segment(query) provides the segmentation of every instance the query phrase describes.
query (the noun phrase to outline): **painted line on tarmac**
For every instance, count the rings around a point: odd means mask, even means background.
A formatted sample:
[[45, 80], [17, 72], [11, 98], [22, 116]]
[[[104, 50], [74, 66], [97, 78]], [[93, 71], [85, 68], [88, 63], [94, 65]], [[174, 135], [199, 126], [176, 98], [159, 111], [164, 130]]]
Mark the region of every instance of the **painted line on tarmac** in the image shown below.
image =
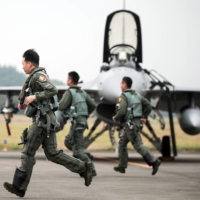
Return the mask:
[[146, 168], [152, 168], [152, 167], [145, 164], [134, 163], [132, 162], [128, 162], [129, 165], [138, 166]]
[[[152, 168], [152, 167], [145, 164], [136, 163], [132, 162], [128, 162], [129, 165], [142, 167], [147, 168]], [[99, 156], [95, 156], [96, 158], [106, 160], [113, 162], [118, 163], [118, 160], [116, 160], [104, 157]]]

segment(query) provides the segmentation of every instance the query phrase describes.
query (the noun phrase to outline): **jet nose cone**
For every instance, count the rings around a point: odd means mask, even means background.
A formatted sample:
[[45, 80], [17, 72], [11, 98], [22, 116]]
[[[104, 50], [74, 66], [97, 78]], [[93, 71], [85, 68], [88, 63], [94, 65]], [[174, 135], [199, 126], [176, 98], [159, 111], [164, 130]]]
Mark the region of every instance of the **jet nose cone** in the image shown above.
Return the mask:
[[101, 75], [104, 76], [99, 83], [99, 93], [104, 99], [108, 100], [113, 103], [116, 103], [117, 99], [120, 95], [122, 93], [120, 85], [123, 78], [124, 77], [126, 76], [131, 78], [133, 82], [132, 87], [135, 90], [140, 93], [141, 93], [142, 89], [144, 85], [144, 78], [141, 72], [138, 72], [132, 68], [122, 67], [115, 67], [117, 68], [113, 68]]
[[102, 96], [108, 100], [114, 103], [116, 103], [117, 98], [120, 96], [121, 92], [120, 84], [122, 79], [120, 76], [111, 76], [111, 77], [105, 80], [102, 84], [102, 88], [103, 94]]

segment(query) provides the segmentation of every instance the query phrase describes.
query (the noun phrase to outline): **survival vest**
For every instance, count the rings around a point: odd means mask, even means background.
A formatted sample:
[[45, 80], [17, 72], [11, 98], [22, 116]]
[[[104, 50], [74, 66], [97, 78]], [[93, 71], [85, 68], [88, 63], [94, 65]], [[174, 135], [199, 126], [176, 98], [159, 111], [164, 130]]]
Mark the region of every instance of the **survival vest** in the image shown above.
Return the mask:
[[[47, 112], [51, 110], [55, 111], [57, 110], [59, 105], [57, 95], [54, 95], [54, 96], [48, 99], [45, 99], [40, 101], [36, 101], [33, 103], [27, 106], [27, 107], [24, 113], [27, 117], [33, 117], [35, 113], [36, 117], [40, 117], [40, 115], [45, 115], [46, 113]], [[25, 90], [26, 92], [26, 96], [28, 96], [36, 94], [38, 92], [33, 92], [32, 87], [31, 89], [31, 85], [32, 79], [33, 79], [35, 74], [38, 73], [45, 75], [47, 77], [49, 76], [43, 71], [39, 71], [35, 73], [34, 74], [30, 81], [29, 82], [27, 89]], [[37, 109], [37, 113], [36, 115], [36, 111]]]
[[142, 112], [141, 95], [139, 93], [135, 92], [123, 92], [123, 95], [126, 97], [128, 106], [127, 109], [127, 111], [125, 117], [125, 121], [126, 121], [132, 118], [137, 117], [142, 117]]
[[79, 116], [89, 116], [88, 109], [86, 101], [87, 93], [83, 90], [75, 88], [70, 88], [67, 90], [69, 90], [72, 96], [72, 103], [70, 107], [64, 112], [64, 116], [69, 118], [73, 118]]
[[[41, 127], [47, 130], [47, 136], [49, 139], [49, 135], [51, 130], [56, 131], [56, 132], [60, 130], [60, 124], [56, 121], [52, 121], [49, 115], [48, 116], [48, 111], [53, 110], [51, 111], [55, 111], [57, 110], [59, 105], [57, 95], [54, 95], [53, 97], [39, 101], [35, 101], [27, 106], [24, 113], [26, 116], [31, 117], [35, 116], [36, 118], [36, 120], [37, 126]], [[27, 89], [25, 90], [26, 92], [26, 96], [33, 95], [37, 93], [38, 92], [33, 92], [32, 88], [31, 87], [31, 83], [34, 76], [37, 73], [40, 73], [48, 77], [48, 75], [43, 71], [39, 71], [37, 72], [36, 71], [30, 80]], [[41, 116], [45, 116], [46, 118], [46, 123], [43, 123], [40, 119]], [[53, 125], [52, 127], [50, 126]]]

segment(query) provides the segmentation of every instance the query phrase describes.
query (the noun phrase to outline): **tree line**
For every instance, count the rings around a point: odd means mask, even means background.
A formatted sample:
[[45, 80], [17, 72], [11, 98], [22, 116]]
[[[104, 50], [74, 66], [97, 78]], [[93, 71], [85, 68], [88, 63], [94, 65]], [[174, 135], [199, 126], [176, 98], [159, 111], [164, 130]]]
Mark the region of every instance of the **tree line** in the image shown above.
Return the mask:
[[[23, 86], [24, 83], [27, 78], [27, 77], [24, 73], [18, 72], [15, 66], [1, 66], [0, 64], [0, 86]], [[60, 81], [55, 79], [51, 79], [52, 83], [56, 85], [64, 85], [64, 83]]]

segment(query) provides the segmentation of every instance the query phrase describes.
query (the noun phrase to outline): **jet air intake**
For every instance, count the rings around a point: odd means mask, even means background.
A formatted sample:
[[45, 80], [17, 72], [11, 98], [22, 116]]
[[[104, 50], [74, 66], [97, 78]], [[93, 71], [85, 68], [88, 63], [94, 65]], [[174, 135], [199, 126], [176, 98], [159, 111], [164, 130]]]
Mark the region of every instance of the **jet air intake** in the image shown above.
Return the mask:
[[187, 108], [182, 108], [180, 112], [179, 121], [181, 127], [184, 132], [190, 135], [195, 135], [200, 133], [200, 110], [197, 108], [191, 108], [185, 107]]
[[97, 106], [96, 111], [98, 118], [105, 122], [109, 124], [121, 126], [120, 125], [119, 123], [115, 123], [112, 119], [113, 115], [114, 117], [115, 111], [115, 104], [107, 103], [101, 102], [103, 103], [99, 103]]

